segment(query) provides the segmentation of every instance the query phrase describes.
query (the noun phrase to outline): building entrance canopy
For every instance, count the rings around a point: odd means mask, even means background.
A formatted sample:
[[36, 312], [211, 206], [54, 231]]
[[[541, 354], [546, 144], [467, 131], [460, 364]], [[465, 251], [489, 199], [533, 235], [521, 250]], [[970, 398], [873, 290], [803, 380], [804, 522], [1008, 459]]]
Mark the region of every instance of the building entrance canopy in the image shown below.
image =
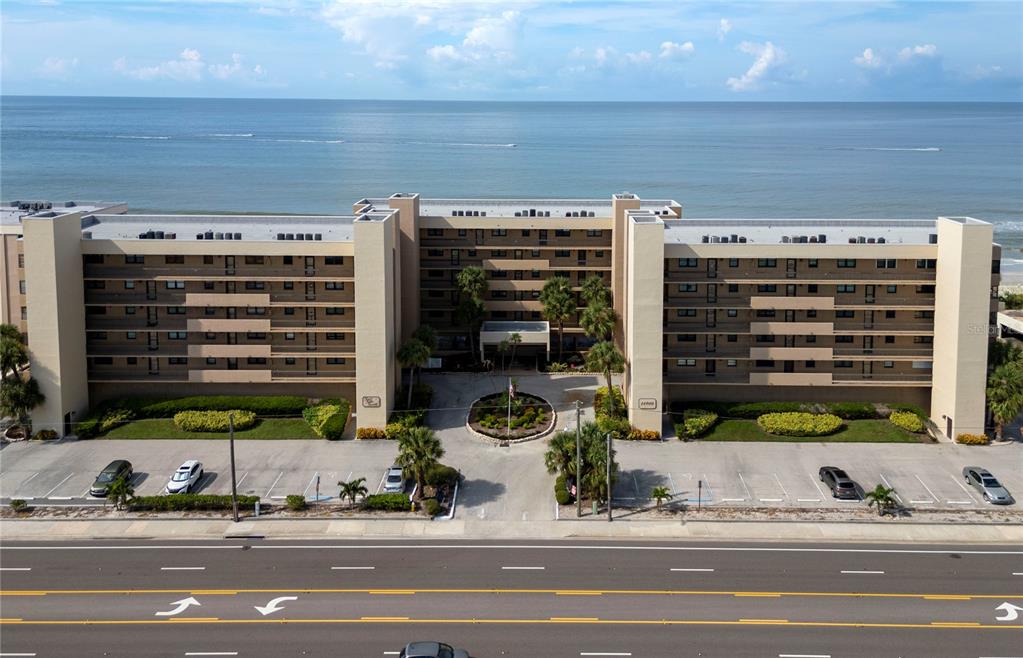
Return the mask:
[[550, 330], [549, 322], [543, 321], [484, 321], [480, 331], [480, 341], [481, 358], [485, 358], [484, 351], [484, 345], [496, 345], [510, 338], [514, 334], [519, 334], [522, 345], [543, 345], [549, 358], [550, 348], [550, 342], [549, 338]]

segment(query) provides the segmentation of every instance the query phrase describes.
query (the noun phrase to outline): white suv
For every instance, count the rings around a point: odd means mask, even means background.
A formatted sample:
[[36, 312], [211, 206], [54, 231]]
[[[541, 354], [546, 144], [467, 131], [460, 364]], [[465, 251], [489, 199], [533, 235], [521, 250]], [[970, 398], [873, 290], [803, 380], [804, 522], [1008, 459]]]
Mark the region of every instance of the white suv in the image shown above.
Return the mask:
[[403, 469], [396, 465], [394, 465], [388, 469], [385, 479], [384, 491], [388, 493], [402, 493], [405, 489], [405, 481], [403, 475]]

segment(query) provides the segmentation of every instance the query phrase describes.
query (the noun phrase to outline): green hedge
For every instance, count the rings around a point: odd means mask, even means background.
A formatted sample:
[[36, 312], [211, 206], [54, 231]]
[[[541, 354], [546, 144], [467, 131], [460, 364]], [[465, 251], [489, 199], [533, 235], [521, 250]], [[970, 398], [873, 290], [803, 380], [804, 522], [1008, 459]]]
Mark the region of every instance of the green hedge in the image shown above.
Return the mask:
[[824, 405], [828, 412], [841, 418], [847, 420], [851, 420], [877, 418], [878, 414], [874, 404], [870, 403], [852, 402], [837, 402]]
[[423, 501], [423, 509], [426, 514], [431, 517], [434, 517], [440, 514], [441, 508], [439, 501], [433, 498], [428, 498]]
[[349, 414], [350, 406], [347, 400], [339, 399], [322, 400], [318, 405], [306, 407], [302, 412], [303, 417], [317, 435], [330, 440], [337, 440], [343, 437]]
[[698, 438], [708, 432], [718, 420], [718, 414], [708, 410], [700, 409], [686, 409], [683, 415], [683, 422], [676, 425], [676, 435], [680, 438]]
[[453, 467], [438, 463], [436, 463], [425, 472], [424, 478], [426, 485], [437, 486], [445, 485], [452, 486], [458, 481], [460, 476], [459, 471]]
[[246, 430], [254, 426], [257, 420], [255, 412], [238, 410], [228, 411], [184, 411], [174, 414], [174, 423], [179, 429], [189, 432], [226, 432], [230, 430], [231, 418], [233, 414], [233, 426], [236, 431]]
[[900, 411], [912, 413], [925, 420], [929, 417], [929, 414], [922, 408], [918, 406], [910, 404], [895, 403], [886, 405], [891, 411]]
[[116, 409], [123, 409], [133, 411], [136, 418], [169, 418], [181, 411], [224, 411], [239, 410], [250, 411], [260, 416], [300, 416], [308, 403], [306, 398], [295, 396], [190, 396], [170, 399], [154, 398], [128, 398], [103, 404], [103, 412]]
[[814, 414], [802, 412], [766, 413], [757, 418], [757, 424], [766, 432], [777, 435], [788, 436], [822, 436], [834, 433], [842, 427], [842, 419], [832, 414]]
[[894, 425], [910, 432], [917, 433], [921, 433], [925, 431], [926, 427], [924, 421], [917, 414], [907, 411], [893, 411], [890, 415], [888, 419]]
[[555, 496], [556, 500], [559, 505], [567, 505], [573, 502], [573, 499], [567, 487], [567, 483], [565, 475], [559, 475], [555, 482]]
[[[602, 386], [597, 388], [594, 395], [594, 408], [597, 416], [607, 415], [607, 411], [606, 407], [608, 402], [607, 395], [608, 390], [606, 386]], [[615, 404], [615, 408], [619, 415], [624, 413], [626, 409], [623, 395], [620, 389], [612, 388]]]
[[411, 504], [407, 495], [402, 493], [385, 493], [383, 494], [374, 494], [366, 496], [362, 503], [363, 509], [370, 510], [393, 511], [410, 511]]
[[[188, 494], [174, 494], [158, 496], [146, 496], [133, 498], [129, 505], [132, 510], [141, 511], [201, 511], [228, 510], [232, 509], [232, 500], [230, 495]], [[259, 499], [258, 496], [238, 496], [239, 509], [252, 510]]]
[[[869, 402], [842, 402], [824, 403], [780, 401], [758, 402], [725, 402], [702, 401], [698, 402], [676, 402], [671, 405], [670, 410], [676, 417], [676, 422], [683, 420], [685, 413], [695, 409], [715, 413], [722, 418], [736, 418], [755, 419], [764, 414], [801, 412], [814, 413], [829, 413], [848, 420], [878, 418], [880, 416], [874, 404]], [[893, 409], [911, 405], [887, 405]]]

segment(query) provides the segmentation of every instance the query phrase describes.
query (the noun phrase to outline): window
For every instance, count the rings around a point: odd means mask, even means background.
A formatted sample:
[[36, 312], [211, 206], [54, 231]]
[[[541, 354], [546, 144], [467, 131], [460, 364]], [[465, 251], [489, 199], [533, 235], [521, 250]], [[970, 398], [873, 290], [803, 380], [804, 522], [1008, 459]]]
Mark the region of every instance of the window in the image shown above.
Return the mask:
[[293, 263], [293, 257], [291, 256], [283, 256], [282, 261], [283, 265], [292, 265]]
[[324, 260], [325, 265], [343, 265], [344, 261], [343, 256], [327, 256]]
[[144, 264], [144, 255], [125, 255], [124, 260], [125, 264]]
[[855, 293], [856, 289], [856, 285], [844, 284], [840, 284], [836, 286], [836, 293]]
[[726, 362], [727, 367], [736, 367], [737, 365], [737, 360], [735, 359], [728, 359]]
[[848, 360], [838, 360], [833, 362], [834, 368], [853, 368], [853, 362]]
[[293, 290], [294, 288], [294, 282], [292, 281], [285, 281], [282, 286], [284, 290]]
[[84, 254], [83, 257], [83, 263], [88, 264], [104, 264], [104, 256], [101, 254]]
[[344, 358], [331, 357], [326, 359], [326, 363], [329, 365], [342, 365], [346, 363], [346, 359]]
[[138, 360], [137, 357], [127, 357], [125, 362], [129, 365], [137, 365]]
[[507, 236], [507, 229], [491, 229], [491, 237], [503, 237]]
[[477, 253], [477, 249], [469, 249], [467, 253], [468, 257], [476, 257]]
[[754, 362], [755, 367], [762, 368], [767, 368], [774, 367], [774, 360], [767, 360], [759, 359]]
[[217, 361], [217, 359], [213, 357], [207, 357], [205, 361], [206, 365], [216, 365]]
[[491, 250], [491, 258], [502, 258], [507, 256], [507, 250]]
[[841, 343], [848, 344], [853, 343], [855, 337], [850, 335], [838, 335], [834, 337], [835, 344], [839, 344]]
[[757, 261], [757, 267], [762, 268], [772, 268], [777, 266], [777, 259], [771, 258], [758, 258]]
[[734, 268], [739, 266], [739, 259], [737, 258], [729, 258], [728, 263], [729, 267], [730, 267]]
[[885, 287], [888, 294], [893, 294], [897, 293], [897, 285], [889, 285]]
[[503, 279], [507, 278], [507, 271], [499, 270], [495, 270], [491, 272], [491, 279]]
[[165, 258], [165, 264], [184, 264], [184, 255], [166, 255]]
[[896, 268], [896, 259], [876, 259], [876, 267], [879, 269], [892, 269]]
[[331, 281], [325, 283], [325, 290], [344, 290], [345, 286], [344, 282]]
[[296, 361], [296, 359], [292, 357], [287, 357], [289, 358], [285, 358], [285, 365], [295, 365]]
[[893, 368], [894, 366], [894, 362], [892, 361], [884, 361], [883, 363], [883, 367], [886, 368]]
[[252, 365], [264, 365], [267, 363], [267, 359], [263, 357], [247, 357], [247, 364]]
[[728, 284], [728, 288], [727, 289], [729, 293], [738, 293], [739, 291], [739, 285], [737, 284]]
[[697, 340], [697, 336], [694, 334], [677, 334], [677, 342], [694, 342]]
[[170, 290], [173, 289], [185, 289], [185, 282], [178, 280], [165, 281], [166, 289]]
[[93, 361], [94, 365], [112, 365], [113, 361], [112, 357], [94, 357]]
[[285, 335], [285, 340], [295, 340], [296, 334], [293, 332], [286, 332]]
[[444, 250], [440, 249], [428, 249], [428, 257], [444, 257]]
[[246, 307], [246, 315], [266, 316], [267, 312], [266, 307]]
[[134, 306], [126, 306], [124, 310], [125, 314], [128, 315], [134, 315], [136, 312], [136, 307]]
[[204, 314], [207, 316], [212, 316], [216, 315], [216, 308], [214, 307], [205, 307], [204, 310]]
[[836, 262], [837, 267], [841, 269], [846, 268], [856, 268], [856, 259], [837, 259]]
[[172, 331], [167, 333], [167, 338], [170, 340], [187, 340], [187, 332], [176, 331]]
[[817, 340], [817, 336], [815, 335], [807, 335], [804, 340], [808, 344], [816, 344]]
[[24, 268], [24, 254], [22, 253], [18, 254], [17, 265], [18, 268]]
[[295, 315], [295, 308], [293, 307], [288, 307], [284, 309], [284, 314], [287, 315]]
[[325, 334], [326, 340], [330, 341], [335, 340], [345, 340], [345, 333], [329, 332]]
[[809, 268], [818, 268], [819, 263], [818, 259], [808, 259], [807, 263]]
[[137, 332], [133, 331], [128, 331], [130, 332], [126, 332], [126, 339], [132, 340], [137, 338]]
[[807, 292], [813, 294], [817, 294], [819, 289], [818, 284], [808, 284], [807, 287]]
[[443, 237], [443, 229], [439, 228], [427, 228], [427, 237]]
[[733, 334], [729, 334], [731, 335], [727, 335], [727, 342], [737, 342], [737, 335]]
[[737, 309], [727, 309], [727, 317], [737, 317]]
[[244, 263], [247, 265], [263, 265], [265, 261], [265, 256], [244, 256]]
[[135, 281], [131, 280], [127, 280], [123, 282], [123, 285], [124, 289], [128, 290], [135, 289]]
[[855, 311], [849, 310], [835, 310], [835, 318], [846, 318], [846, 319], [855, 317]]
[[602, 235], [602, 230], [587, 230], [586, 235], [588, 237], [601, 237]]
[[775, 335], [755, 335], [755, 343], [775, 343]]
[[265, 283], [260, 281], [245, 281], [245, 290], [265, 290]]
[[934, 319], [934, 311], [914, 311], [914, 319]]
[[166, 313], [169, 315], [185, 315], [186, 311], [185, 307], [179, 306], [168, 306], [166, 309]]
[[777, 291], [777, 286], [774, 284], [759, 284], [757, 287], [757, 292], [762, 293], [773, 293]]
[[697, 285], [693, 283], [683, 283], [678, 285], [678, 292], [684, 292], [691, 293], [697, 291]]
[[811, 309], [806, 311], [806, 317], [809, 318], [816, 318], [817, 316], [817, 310]]
[[677, 359], [675, 364], [679, 367], [695, 367], [696, 363], [695, 359]]
[[917, 269], [936, 269], [936, 259], [918, 259], [916, 262]]
[[694, 258], [678, 258], [678, 268], [693, 268], [697, 267], [698, 263], [698, 259]]
[[885, 336], [884, 339], [885, 344], [894, 344], [895, 342], [895, 336]]
[[266, 340], [266, 333], [262, 332], [246, 332], [246, 340]]
[[530, 233], [530, 229], [522, 229], [521, 232], [521, 237], [529, 237]]
[[96, 340], [106, 340], [107, 338], [107, 333], [105, 332], [94, 332], [92, 337]]
[[806, 360], [804, 363], [805, 368], [810, 369], [815, 369], [816, 365], [815, 361], [813, 360]]
[[776, 312], [772, 309], [760, 309], [756, 311], [755, 317], [760, 318], [772, 318], [776, 317]]
[[913, 340], [914, 344], [933, 344], [933, 336], [914, 336]]
[[570, 250], [560, 249], [556, 249], [554, 252], [555, 257], [557, 258], [570, 257]]
[[697, 313], [696, 314], [696, 309], [677, 309], [676, 313], [678, 317], [695, 317]]
[[206, 332], [204, 337], [208, 340], [216, 340], [218, 335], [214, 332]]
[[87, 280], [85, 283], [85, 289], [105, 289], [105, 281]]
[[531, 252], [531, 257], [535, 258], [539, 258], [541, 254], [541, 253], [539, 249], [532, 249]]
[[215, 282], [211, 281], [205, 281], [204, 280], [203, 285], [204, 290], [214, 290], [215, 288]]
[[203, 256], [203, 264], [206, 265], [210, 265], [214, 264], [215, 257], [211, 255], [207, 255]]
[[555, 237], [571, 237], [571, 231], [567, 229], [555, 229]]
[[504, 290], [495, 290], [490, 292], [493, 299], [504, 299], [508, 297], [508, 291]]
[[326, 315], [345, 315], [345, 308], [341, 307], [330, 307], [326, 308]]
[[85, 310], [87, 315], [106, 315], [107, 311], [106, 307], [94, 306], [86, 306]]
[[935, 285], [931, 284], [926, 285], [920, 285], [916, 286], [916, 293], [930, 295], [935, 293]]
[[533, 269], [535, 270], [531, 270], [531, 277], [535, 279], [540, 278], [540, 272], [541, 271]]
[[893, 310], [886, 310], [885, 313], [885, 319], [895, 319], [897, 313]]
[[593, 255], [597, 258], [603, 258], [605, 252], [602, 250], [596, 250]]

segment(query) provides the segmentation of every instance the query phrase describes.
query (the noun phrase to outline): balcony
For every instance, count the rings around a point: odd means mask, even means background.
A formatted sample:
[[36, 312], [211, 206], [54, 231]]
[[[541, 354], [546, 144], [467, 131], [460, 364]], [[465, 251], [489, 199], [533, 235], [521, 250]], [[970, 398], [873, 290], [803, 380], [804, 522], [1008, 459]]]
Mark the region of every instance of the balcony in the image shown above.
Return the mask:
[[117, 292], [102, 290], [86, 290], [84, 297], [85, 305], [104, 306], [179, 306], [185, 304], [185, 294], [179, 291], [159, 290], [152, 297], [146, 294], [143, 285], [140, 289], [122, 292]]
[[909, 373], [905, 374], [886, 374], [882, 373], [868, 374], [844, 374], [834, 373], [833, 380], [834, 385], [862, 385], [867, 386], [871, 385], [888, 386], [900, 385], [919, 386], [929, 386], [933, 378], [929, 370], [926, 374]]
[[271, 381], [271, 370], [243, 369], [232, 370], [228, 369], [189, 369], [188, 374], [188, 381], [195, 383], [267, 383]]
[[801, 310], [805, 309], [818, 310], [832, 310], [836, 304], [833, 297], [817, 296], [751, 296], [750, 301], [750, 309]]
[[350, 330], [354, 329], [355, 325], [354, 315], [350, 316], [332, 316], [329, 318], [318, 318], [313, 321], [308, 321], [304, 319], [274, 319], [272, 325], [272, 331], [295, 330], [303, 330], [306, 332], [328, 332]]
[[749, 384], [748, 376], [743, 372], [732, 373], [721, 371], [714, 373], [708, 373], [696, 371], [690, 372], [669, 371], [663, 375], [663, 382], [668, 385], [693, 384], [724, 385], [722, 384], [739, 385]]
[[865, 348], [861, 347], [838, 347], [834, 348], [834, 353], [835, 357], [845, 356], [860, 357], [882, 360], [886, 357], [921, 357], [929, 360], [933, 355], [933, 350], [929, 348], [918, 349], [914, 348]]
[[836, 331], [832, 322], [751, 322], [749, 328], [750, 334], [771, 335], [831, 335]]
[[271, 381], [274, 382], [297, 383], [353, 383], [355, 380], [355, 369], [350, 370], [320, 371], [310, 374], [306, 371], [302, 370], [296, 371], [273, 371]]
[[318, 280], [354, 280], [354, 265], [347, 262], [342, 266], [321, 266], [307, 269], [301, 266], [278, 267], [266, 266], [238, 266], [234, 268], [226, 268], [222, 265], [191, 266], [187, 265], [108, 265], [86, 264], [84, 268], [84, 279], [134, 280], [138, 281], [155, 280], [251, 280], [259, 281]]
[[826, 347], [750, 347], [749, 352], [749, 358], [756, 360], [782, 360], [805, 361], [824, 361], [833, 359], [833, 349]]
[[199, 318], [187, 320], [187, 331], [193, 332], [268, 332], [271, 327], [271, 319], [209, 319]]
[[523, 270], [545, 270], [550, 269], [550, 261], [543, 259], [482, 259], [482, 265], [483, 269], [488, 270], [510, 271]]
[[246, 358], [250, 357], [261, 358], [269, 358], [271, 354], [271, 346], [267, 344], [193, 344], [188, 346], [187, 355], [192, 358]]
[[790, 372], [750, 372], [749, 377], [749, 384], [767, 386], [830, 386], [832, 382], [832, 373]]
[[186, 293], [184, 305], [191, 307], [239, 307], [243, 306], [258, 307], [264, 307], [270, 305], [270, 293]]
[[88, 374], [88, 382], [114, 383], [121, 382], [185, 383], [189, 381], [188, 371], [183, 369], [173, 370], [163, 370], [155, 374], [150, 373], [146, 367], [130, 369], [91, 369]]
[[123, 318], [106, 318], [102, 316], [86, 316], [86, 331], [134, 331], [138, 332], [153, 331], [161, 332], [172, 331], [186, 331], [186, 319], [183, 315], [171, 318], [166, 317], [160, 318], [158, 322], [152, 325], [148, 324], [144, 314], [139, 314], [133, 317]]

